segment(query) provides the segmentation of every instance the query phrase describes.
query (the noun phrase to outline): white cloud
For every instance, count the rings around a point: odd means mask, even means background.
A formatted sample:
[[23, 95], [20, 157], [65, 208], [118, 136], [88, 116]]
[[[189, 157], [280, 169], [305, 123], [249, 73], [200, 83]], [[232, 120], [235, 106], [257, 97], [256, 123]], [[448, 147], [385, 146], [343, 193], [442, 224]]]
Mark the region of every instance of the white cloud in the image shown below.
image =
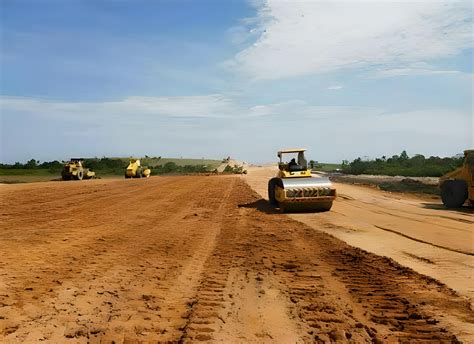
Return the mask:
[[401, 76], [429, 75], [460, 74], [461, 72], [453, 70], [435, 70], [423, 69], [401, 68], [396, 68], [394, 69], [383, 70], [375, 72], [375, 78], [383, 78]]
[[155, 97], [128, 97], [122, 100], [115, 101], [95, 102], [74, 102], [56, 101], [38, 98], [14, 97], [4, 96], [0, 97], [0, 107], [4, 112], [13, 111], [26, 112], [49, 118], [69, 118], [72, 116], [81, 116], [77, 118], [88, 121], [91, 120], [95, 121], [98, 118], [122, 116], [131, 116], [132, 119], [138, 116], [147, 118], [172, 117], [179, 117], [218, 118], [235, 114], [236, 110], [236, 106], [232, 100], [222, 95], [216, 94], [197, 96]]
[[339, 90], [343, 89], [343, 86], [339, 85], [333, 85], [326, 88], [329, 90]]
[[251, 36], [255, 34], [249, 30], [249, 28], [243, 25], [238, 25], [240, 26], [234, 26], [227, 30], [227, 36], [228, 34], [230, 40], [233, 44], [238, 45], [243, 43], [250, 39]]
[[386, 1], [327, 1], [322, 0], [306, 1], [293, 1], [267, 0], [258, 7], [258, 24], [255, 30], [262, 33], [254, 44], [237, 54], [233, 60], [228, 63], [232, 68], [258, 79], [273, 79], [320, 73], [346, 68], [365, 68], [375, 65], [388, 65], [400, 68], [406, 64], [440, 58], [457, 54], [462, 49], [472, 45], [472, 9], [469, 1]]
[[467, 74], [456, 70], [437, 70], [432, 66], [426, 63], [413, 63], [415, 64], [407, 65], [403, 68], [396, 68], [380, 69], [375, 71], [370, 77], [373, 78], [386, 78], [402, 76], [435, 75], [450, 75]]

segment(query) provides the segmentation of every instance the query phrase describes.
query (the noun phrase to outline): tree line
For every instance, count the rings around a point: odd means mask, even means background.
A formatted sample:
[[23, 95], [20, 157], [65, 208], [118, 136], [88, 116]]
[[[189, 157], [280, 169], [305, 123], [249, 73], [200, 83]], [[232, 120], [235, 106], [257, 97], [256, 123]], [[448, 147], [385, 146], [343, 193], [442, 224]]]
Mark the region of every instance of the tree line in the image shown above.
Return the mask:
[[[363, 160], [359, 157], [351, 162], [344, 160], [341, 167], [342, 173], [353, 174], [363, 174], [386, 175], [394, 176], [398, 175], [411, 177], [426, 176], [438, 177], [462, 165], [463, 157], [451, 157], [441, 158], [436, 156], [426, 157], [420, 154], [409, 157], [405, 150], [398, 155], [394, 155], [390, 157], [383, 156], [374, 160]], [[110, 174], [122, 174], [124, 170], [128, 165], [128, 161], [116, 158], [93, 158], [84, 160], [84, 165], [94, 171]], [[25, 163], [4, 164], [0, 163], [0, 169], [40, 169], [47, 170], [51, 173], [59, 173], [63, 167], [65, 163], [56, 160], [45, 162], [41, 162], [35, 159], [31, 159]], [[208, 166], [202, 165], [190, 165], [180, 166], [173, 162], [166, 162], [168, 163], [151, 166], [152, 174], [181, 173], [200, 173], [209, 172]]]
[[423, 155], [419, 154], [409, 157], [405, 150], [398, 155], [394, 155], [390, 157], [383, 156], [374, 160], [363, 160], [359, 157], [351, 162], [344, 160], [341, 168], [343, 173], [360, 175], [361, 174], [385, 175], [394, 176], [398, 175], [410, 177], [439, 177], [461, 166], [463, 162], [463, 157], [448, 157], [444, 158], [433, 156], [427, 158]]

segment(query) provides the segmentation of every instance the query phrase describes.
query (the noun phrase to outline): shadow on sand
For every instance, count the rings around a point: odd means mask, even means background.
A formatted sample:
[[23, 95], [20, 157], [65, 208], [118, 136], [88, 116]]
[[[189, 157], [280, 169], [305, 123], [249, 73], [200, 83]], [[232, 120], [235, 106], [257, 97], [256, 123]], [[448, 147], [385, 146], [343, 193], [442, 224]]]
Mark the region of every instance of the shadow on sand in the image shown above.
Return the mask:
[[280, 213], [277, 208], [273, 207], [268, 201], [263, 199], [259, 199], [259, 200], [250, 203], [240, 204], [238, 205], [239, 209], [240, 207], [247, 208], [256, 209], [259, 211], [269, 214], [273, 214]]
[[[240, 204], [237, 206], [239, 207], [256, 209], [257, 210], [267, 214], [280, 214], [284, 212], [280, 208], [272, 206], [267, 200], [263, 199], [258, 200], [250, 203]], [[311, 208], [301, 208], [301, 204], [299, 207], [285, 209], [284, 213], [317, 213], [322, 212]]]
[[451, 209], [446, 208], [443, 204], [435, 203], [422, 203], [423, 207], [429, 209], [456, 212], [464, 213], [469, 214], [474, 214], [474, 207], [472, 206], [467, 206], [465, 205], [460, 208], [449, 208]]

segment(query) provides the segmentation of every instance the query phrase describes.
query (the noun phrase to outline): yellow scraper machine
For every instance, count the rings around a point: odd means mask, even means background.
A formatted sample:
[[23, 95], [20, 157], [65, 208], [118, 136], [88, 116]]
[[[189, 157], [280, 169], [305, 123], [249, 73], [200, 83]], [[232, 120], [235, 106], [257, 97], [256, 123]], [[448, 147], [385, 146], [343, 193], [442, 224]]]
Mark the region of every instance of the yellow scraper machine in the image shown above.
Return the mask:
[[307, 149], [288, 149], [279, 151], [277, 155], [280, 160], [278, 165], [279, 169], [277, 176], [269, 181], [268, 186], [268, 194], [270, 203], [275, 206], [278, 206], [282, 212], [289, 211], [329, 211], [336, 196], [336, 191], [329, 179], [325, 177], [313, 177], [305, 159], [304, 153]]
[[147, 178], [149, 177], [151, 173], [151, 169], [147, 167], [143, 166], [141, 166], [140, 160], [131, 158], [125, 172], [125, 178], [143, 178], [141, 177]]

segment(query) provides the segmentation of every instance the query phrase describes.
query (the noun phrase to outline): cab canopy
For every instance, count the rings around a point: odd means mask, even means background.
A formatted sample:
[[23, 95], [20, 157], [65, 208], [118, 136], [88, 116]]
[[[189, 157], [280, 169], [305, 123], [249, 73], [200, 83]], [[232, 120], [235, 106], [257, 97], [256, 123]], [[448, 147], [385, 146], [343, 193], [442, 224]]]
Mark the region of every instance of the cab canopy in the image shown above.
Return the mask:
[[289, 149], [278, 151], [277, 156], [278, 156], [280, 160], [280, 164], [284, 163], [283, 162], [283, 157], [282, 159], [283, 154], [297, 154], [297, 163], [300, 169], [306, 169], [307, 167], [307, 162], [303, 153], [307, 150], [303, 148], [296, 148], [294, 149]]
[[282, 154], [293, 153], [302, 153], [306, 151], [306, 149], [304, 148], [297, 148], [293, 149], [289, 149], [278, 151], [277, 155], [280, 159], [282, 156]]

